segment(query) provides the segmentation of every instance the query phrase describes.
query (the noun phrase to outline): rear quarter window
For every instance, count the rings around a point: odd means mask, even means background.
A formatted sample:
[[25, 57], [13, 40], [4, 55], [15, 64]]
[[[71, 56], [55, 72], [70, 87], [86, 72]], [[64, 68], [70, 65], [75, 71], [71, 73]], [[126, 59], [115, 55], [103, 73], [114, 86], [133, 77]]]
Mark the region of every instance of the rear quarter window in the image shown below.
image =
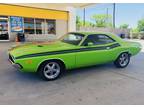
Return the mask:
[[91, 34], [93, 35], [88, 35], [87, 39], [84, 41], [83, 45], [86, 46], [87, 46], [89, 42], [92, 43], [94, 44], [92, 45], [99, 45], [111, 43], [115, 42], [116, 41], [109, 36], [104, 34]]

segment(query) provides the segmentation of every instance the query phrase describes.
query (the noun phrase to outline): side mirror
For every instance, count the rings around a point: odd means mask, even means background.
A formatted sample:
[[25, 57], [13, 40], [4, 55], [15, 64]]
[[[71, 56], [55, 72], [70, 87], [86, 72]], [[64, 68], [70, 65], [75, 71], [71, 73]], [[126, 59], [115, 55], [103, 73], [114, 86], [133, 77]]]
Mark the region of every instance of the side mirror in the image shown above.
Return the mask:
[[93, 44], [94, 43], [90, 42], [89, 41], [88, 46], [93, 46]]

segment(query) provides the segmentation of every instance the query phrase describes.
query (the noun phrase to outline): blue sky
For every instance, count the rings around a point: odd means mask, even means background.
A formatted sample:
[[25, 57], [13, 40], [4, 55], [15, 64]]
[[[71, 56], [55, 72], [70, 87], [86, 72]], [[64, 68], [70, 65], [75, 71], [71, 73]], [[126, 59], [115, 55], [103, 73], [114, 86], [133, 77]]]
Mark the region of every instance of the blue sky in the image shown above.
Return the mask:
[[[120, 25], [125, 23], [130, 25], [130, 27], [135, 28], [137, 25], [138, 20], [142, 19], [143, 17], [144, 19], [144, 3], [116, 3], [116, 26], [118, 27]], [[86, 8], [86, 21], [94, 22], [93, 21], [91, 18], [92, 15], [95, 14], [106, 14], [107, 7], [108, 9], [108, 13], [112, 15], [112, 11], [113, 7], [112, 3], [106, 3], [104, 4], [97, 4]], [[79, 15], [83, 20], [83, 9], [77, 9], [77, 15]]]

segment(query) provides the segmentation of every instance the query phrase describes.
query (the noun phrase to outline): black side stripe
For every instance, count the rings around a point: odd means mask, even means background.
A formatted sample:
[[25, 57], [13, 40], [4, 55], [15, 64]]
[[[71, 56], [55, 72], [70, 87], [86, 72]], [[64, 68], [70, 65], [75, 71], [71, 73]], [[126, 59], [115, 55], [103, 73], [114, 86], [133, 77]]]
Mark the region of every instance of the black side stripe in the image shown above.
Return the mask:
[[73, 53], [78, 52], [90, 51], [99, 50], [107, 50], [112, 49], [121, 45], [118, 43], [116, 43], [108, 46], [93, 47], [85, 48], [76, 49], [64, 50], [57, 51], [47, 52], [45, 52], [40, 53], [25, 55], [14, 58], [17, 59], [28, 58], [32, 57], [43, 56], [51, 55], [58, 54]]

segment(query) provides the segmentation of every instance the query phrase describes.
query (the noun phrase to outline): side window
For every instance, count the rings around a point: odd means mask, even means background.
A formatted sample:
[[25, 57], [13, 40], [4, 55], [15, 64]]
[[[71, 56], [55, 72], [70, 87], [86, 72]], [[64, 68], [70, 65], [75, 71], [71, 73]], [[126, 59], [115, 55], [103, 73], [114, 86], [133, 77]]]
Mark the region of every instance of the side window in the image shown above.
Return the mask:
[[100, 35], [102, 34], [98, 35], [97, 36], [96, 44], [105, 44], [114, 42], [115, 41], [111, 38], [105, 35]]
[[89, 35], [86, 40], [85, 40], [83, 44], [84, 46], [95, 45], [99, 45], [111, 43], [116, 41], [114, 40], [108, 36], [103, 34], [92, 34], [94, 35]]
[[77, 45], [81, 42], [84, 36], [80, 34], [76, 34], [70, 33], [66, 35], [62, 41], [70, 44]]

